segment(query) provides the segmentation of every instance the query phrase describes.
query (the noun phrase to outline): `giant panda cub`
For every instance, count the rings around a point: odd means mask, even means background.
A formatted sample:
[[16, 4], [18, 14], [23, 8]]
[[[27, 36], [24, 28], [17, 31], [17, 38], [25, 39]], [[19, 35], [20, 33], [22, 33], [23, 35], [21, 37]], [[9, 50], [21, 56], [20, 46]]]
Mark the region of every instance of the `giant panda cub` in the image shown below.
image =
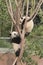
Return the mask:
[[[32, 30], [34, 26], [33, 20], [28, 21], [29, 17], [27, 17], [27, 22], [25, 28], [25, 37], [29, 35]], [[23, 28], [26, 18], [26, 16], [23, 16], [20, 20], [21, 29], [23, 30]]]
[[13, 46], [13, 48], [15, 52], [16, 57], [18, 57], [20, 54], [20, 45], [21, 39], [18, 33], [18, 32], [13, 31], [10, 35], [12, 36], [10, 36], [11, 38], [11, 42]]

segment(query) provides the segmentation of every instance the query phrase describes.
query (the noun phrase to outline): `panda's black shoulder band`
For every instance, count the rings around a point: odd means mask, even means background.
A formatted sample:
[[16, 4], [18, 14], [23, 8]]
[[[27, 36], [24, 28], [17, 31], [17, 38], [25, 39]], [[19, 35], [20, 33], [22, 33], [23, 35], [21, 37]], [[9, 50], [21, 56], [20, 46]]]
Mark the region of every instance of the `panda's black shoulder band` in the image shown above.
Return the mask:
[[26, 19], [24, 19], [21, 26], [21, 28], [22, 30]]

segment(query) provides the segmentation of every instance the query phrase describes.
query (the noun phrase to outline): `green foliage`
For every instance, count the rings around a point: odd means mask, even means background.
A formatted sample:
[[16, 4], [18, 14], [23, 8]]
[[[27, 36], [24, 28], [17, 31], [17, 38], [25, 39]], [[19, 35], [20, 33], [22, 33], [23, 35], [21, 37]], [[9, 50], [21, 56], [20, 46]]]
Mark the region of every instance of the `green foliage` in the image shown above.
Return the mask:
[[12, 48], [12, 45], [8, 42], [4, 40], [0, 40], [0, 48]]
[[[1, 36], [7, 36], [11, 26], [11, 21], [12, 21], [8, 13], [8, 10], [7, 9], [5, 0], [0, 0], [0, 28]], [[5, 33], [5, 34], [4, 35], [4, 33]]]
[[36, 65], [38, 64], [34, 62], [31, 58], [33, 55], [38, 55], [39, 57], [43, 57], [43, 39], [39, 38], [35, 37], [37, 38], [31, 37], [31, 34], [26, 40], [25, 51], [24, 49], [23, 59], [22, 57], [23, 61], [26, 61], [27, 63], [27, 65]]

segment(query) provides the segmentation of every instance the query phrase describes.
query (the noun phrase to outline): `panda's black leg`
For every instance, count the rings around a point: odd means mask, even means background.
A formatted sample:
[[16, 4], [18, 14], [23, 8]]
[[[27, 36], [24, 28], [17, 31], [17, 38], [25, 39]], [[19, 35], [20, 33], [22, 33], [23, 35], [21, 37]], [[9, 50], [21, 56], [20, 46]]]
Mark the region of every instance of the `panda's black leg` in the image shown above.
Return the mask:
[[[20, 53], [20, 49], [18, 49], [15, 53], [16, 57], [19, 57]], [[16, 65], [17, 65], [17, 60], [15, 64]]]
[[20, 55], [20, 49], [18, 49], [15, 53], [17, 57]]
[[25, 36], [26, 37], [31, 33], [26, 33]]

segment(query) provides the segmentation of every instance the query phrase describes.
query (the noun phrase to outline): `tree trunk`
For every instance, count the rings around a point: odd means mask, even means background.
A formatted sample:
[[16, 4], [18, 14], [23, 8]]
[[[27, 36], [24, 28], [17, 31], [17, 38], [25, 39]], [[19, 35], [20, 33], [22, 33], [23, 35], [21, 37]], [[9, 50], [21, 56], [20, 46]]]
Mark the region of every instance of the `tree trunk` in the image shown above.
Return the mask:
[[21, 59], [23, 56], [25, 44], [25, 40], [26, 39], [22, 38], [21, 45], [21, 50], [20, 55], [17, 61], [17, 65], [25, 65], [25, 63], [21, 62]]

